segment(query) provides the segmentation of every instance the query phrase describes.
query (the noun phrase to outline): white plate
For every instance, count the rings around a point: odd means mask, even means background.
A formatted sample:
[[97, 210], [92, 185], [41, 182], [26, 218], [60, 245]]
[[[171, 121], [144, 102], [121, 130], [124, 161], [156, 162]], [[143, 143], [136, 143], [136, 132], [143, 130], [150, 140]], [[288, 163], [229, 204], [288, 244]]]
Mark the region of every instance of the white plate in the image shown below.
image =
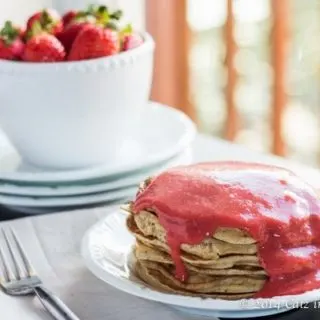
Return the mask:
[[91, 195], [69, 196], [63, 197], [33, 197], [11, 196], [0, 196], [0, 204], [7, 206], [37, 207], [58, 207], [73, 206], [86, 205], [105, 202], [114, 201], [119, 199], [123, 199], [132, 197], [136, 193], [137, 189], [136, 187], [132, 187], [128, 188], [125, 188], [104, 192], [99, 193]]
[[229, 301], [218, 299], [207, 299], [168, 294], [157, 291], [153, 289], [137, 278], [132, 270], [131, 248], [135, 240], [131, 234], [126, 229], [125, 221], [127, 214], [119, 210], [110, 214], [91, 228], [86, 234], [82, 242], [82, 254], [87, 266], [98, 278], [112, 286], [130, 294], [136, 296], [146, 299], [163, 303], [174, 307], [189, 313], [201, 315], [230, 318], [246, 318], [270, 315], [287, 311], [295, 307], [299, 307], [302, 303], [306, 303], [319, 300], [320, 296], [320, 290], [313, 290], [300, 295], [276, 297], [268, 299], [246, 299], [235, 301]]
[[35, 215], [46, 214], [56, 212], [62, 212], [63, 209], [58, 207], [53, 207], [49, 208], [43, 207], [35, 207], [37, 208], [31, 207], [13, 206], [7, 205], [9, 206], [3, 206], [14, 212], [28, 216], [29, 215]]
[[86, 194], [91, 194], [99, 192], [103, 192], [117, 189], [136, 186], [147, 177], [162, 171], [173, 166], [190, 164], [192, 159], [192, 151], [190, 147], [168, 161], [164, 162], [157, 166], [152, 167], [141, 173], [140, 172], [125, 176], [114, 180], [107, 177], [101, 181], [88, 181], [74, 182], [74, 185], [70, 185], [62, 186], [58, 185], [46, 186], [42, 186], [16, 185], [11, 182], [0, 183], [0, 194], [4, 195], [26, 196], [49, 197], [66, 196]]
[[52, 171], [44, 169], [32, 167], [22, 162], [17, 153], [13, 151], [4, 137], [0, 143], [1, 148], [6, 151], [0, 154], [0, 180], [14, 181], [17, 183], [58, 183], [112, 176], [119, 176], [130, 172], [144, 169], [169, 159], [179, 153], [192, 143], [195, 137], [196, 129], [194, 124], [185, 114], [178, 110], [151, 101], [149, 107], [144, 115], [145, 122], [140, 131], [131, 136], [131, 150], [123, 150], [123, 156], [119, 158], [117, 162], [111, 164], [79, 170]]
[[[59, 212], [60, 213], [66, 211], [72, 211], [79, 210], [78, 206], [53, 207], [30, 207], [16, 206], [6, 205], [3, 207], [5, 207], [12, 211], [16, 213], [19, 213], [19, 216], [38, 215], [40, 215]], [[109, 201], [96, 203], [86, 206], [81, 206], [81, 209], [90, 208], [96, 207], [94, 206], [96, 205], [100, 206], [98, 207], [117, 205], [115, 204], [123, 203], [125, 200], [122, 198], [118, 199], [117, 199]], [[1, 212], [0, 215], [1, 217]]]

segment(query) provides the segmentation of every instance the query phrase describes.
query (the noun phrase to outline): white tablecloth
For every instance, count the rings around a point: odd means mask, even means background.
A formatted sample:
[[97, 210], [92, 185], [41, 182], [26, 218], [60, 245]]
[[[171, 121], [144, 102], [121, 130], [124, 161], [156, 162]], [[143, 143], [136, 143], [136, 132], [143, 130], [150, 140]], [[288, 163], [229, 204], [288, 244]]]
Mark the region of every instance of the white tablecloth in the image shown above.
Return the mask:
[[[22, 241], [36, 269], [48, 287], [59, 295], [73, 310], [82, 320], [167, 320], [200, 319], [196, 317], [182, 315], [165, 306], [133, 297], [116, 290], [98, 280], [86, 270], [79, 253], [81, 240], [86, 230], [98, 220], [107, 214], [113, 208], [100, 208], [98, 209], [88, 209], [64, 213], [22, 219], [3, 223], [12, 225]], [[281, 159], [254, 153], [240, 147], [199, 135], [194, 148], [195, 161], [221, 160], [221, 159], [271, 162], [286, 166], [287, 162]], [[50, 319], [33, 298], [15, 298], [9, 297], [0, 292], [0, 319], [9, 320]], [[320, 175], [318, 171], [289, 163], [288, 165], [310, 181], [320, 186]]]

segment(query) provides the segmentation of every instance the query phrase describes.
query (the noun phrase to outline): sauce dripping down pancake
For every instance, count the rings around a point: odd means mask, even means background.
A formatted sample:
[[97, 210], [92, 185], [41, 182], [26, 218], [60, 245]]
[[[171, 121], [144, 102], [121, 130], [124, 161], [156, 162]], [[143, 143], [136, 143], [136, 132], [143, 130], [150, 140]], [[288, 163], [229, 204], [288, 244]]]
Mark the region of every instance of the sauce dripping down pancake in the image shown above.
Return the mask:
[[257, 241], [260, 263], [270, 277], [261, 291], [257, 292], [256, 297], [269, 297], [281, 295], [299, 294], [313, 289], [320, 288], [320, 202], [314, 189], [291, 172], [281, 168], [266, 165], [237, 162], [215, 162], [174, 168], [167, 171], [154, 178], [143, 191], [139, 193], [133, 204], [133, 209], [136, 213], [147, 208], [151, 209], [156, 213], [161, 224], [166, 229], [166, 236], [171, 256], [175, 264], [175, 275], [182, 282], [187, 280], [187, 272], [180, 255], [180, 244], [199, 244], [206, 238], [211, 236], [218, 227], [238, 228], [248, 232], [250, 236]]

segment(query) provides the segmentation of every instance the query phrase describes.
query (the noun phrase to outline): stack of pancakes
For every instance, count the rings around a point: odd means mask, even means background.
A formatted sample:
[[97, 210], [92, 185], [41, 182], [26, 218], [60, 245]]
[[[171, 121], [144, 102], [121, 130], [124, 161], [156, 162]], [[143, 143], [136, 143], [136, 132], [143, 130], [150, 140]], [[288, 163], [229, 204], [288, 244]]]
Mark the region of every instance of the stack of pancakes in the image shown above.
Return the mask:
[[166, 232], [159, 222], [156, 214], [151, 210], [132, 213], [132, 206], [128, 205], [125, 209], [129, 212], [127, 223], [128, 228], [135, 237], [136, 241], [133, 251], [136, 259], [135, 266], [135, 271], [140, 278], [150, 285], [158, 290], [173, 293], [194, 296], [208, 297], [232, 300], [251, 297], [262, 288], [267, 278], [266, 273], [259, 263], [256, 242], [246, 233], [238, 229], [224, 228], [218, 228], [212, 236], [207, 238], [201, 243], [196, 245], [181, 244], [181, 257], [188, 272], [188, 279], [184, 282], [179, 281], [175, 276], [175, 266], [170, 254], [170, 250], [166, 242]]

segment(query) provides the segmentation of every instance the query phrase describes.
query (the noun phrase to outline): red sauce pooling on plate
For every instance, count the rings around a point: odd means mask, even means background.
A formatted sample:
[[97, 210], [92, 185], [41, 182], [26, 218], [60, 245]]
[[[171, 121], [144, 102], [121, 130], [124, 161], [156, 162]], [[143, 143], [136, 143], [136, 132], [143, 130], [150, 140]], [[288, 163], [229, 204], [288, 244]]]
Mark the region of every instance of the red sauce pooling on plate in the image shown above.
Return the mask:
[[257, 242], [260, 262], [269, 275], [269, 279], [261, 291], [257, 293], [255, 297], [269, 297], [283, 295], [299, 294], [313, 289], [320, 288], [320, 201], [314, 189], [302, 181], [291, 172], [281, 168], [259, 164], [253, 164], [238, 162], [216, 162], [173, 168], [157, 176], [144, 191], [137, 196], [133, 208], [135, 212], [149, 208], [154, 209], [167, 234], [167, 240], [176, 269], [176, 277], [182, 281], [187, 280], [187, 273], [180, 255], [180, 247], [182, 243], [193, 244], [198, 244], [213, 234], [218, 227], [226, 227], [237, 228], [247, 231]]

